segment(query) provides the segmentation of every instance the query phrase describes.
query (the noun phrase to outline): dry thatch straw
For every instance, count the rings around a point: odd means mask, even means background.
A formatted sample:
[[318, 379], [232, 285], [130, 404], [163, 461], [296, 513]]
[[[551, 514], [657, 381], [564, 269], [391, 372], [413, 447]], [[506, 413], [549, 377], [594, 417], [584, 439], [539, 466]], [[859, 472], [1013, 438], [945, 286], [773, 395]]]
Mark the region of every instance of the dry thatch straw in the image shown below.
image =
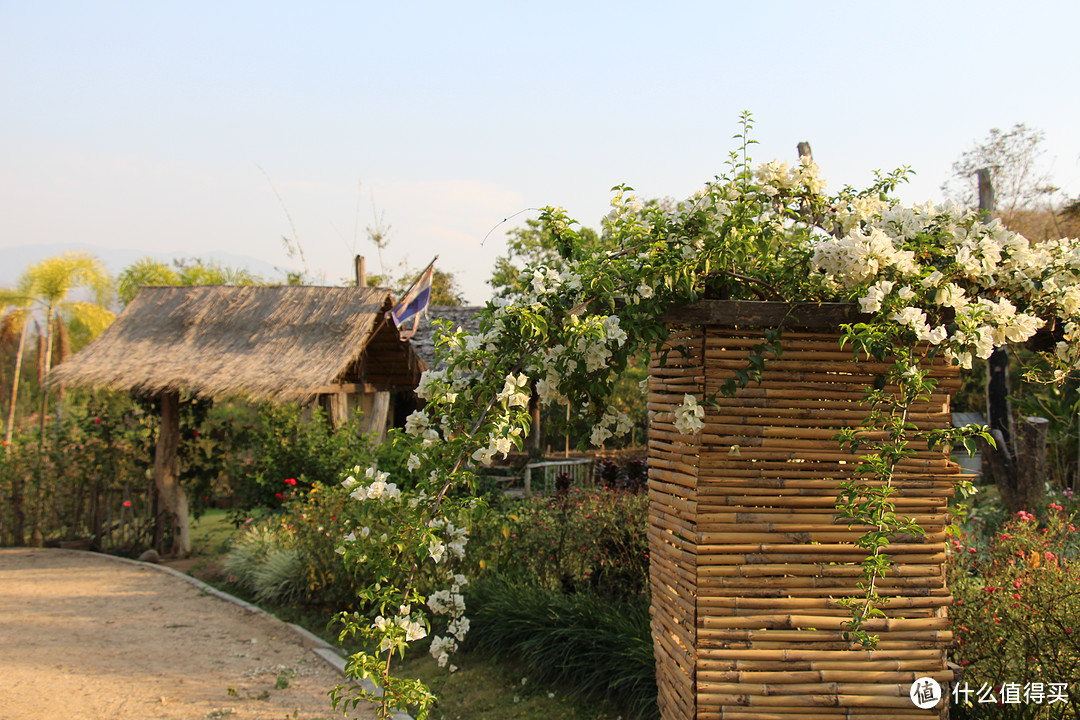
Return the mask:
[[401, 342], [392, 321], [383, 318], [393, 304], [388, 290], [382, 288], [281, 286], [277, 287], [143, 287], [117, 320], [96, 340], [54, 370], [51, 381], [62, 384], [154, 393], [182, 390], [209, 397], [240, 395], [280, 402], [306, 400], [338, 383], [358, 383], [381, 390], [414, 388], [423, 366], [407, 342]]

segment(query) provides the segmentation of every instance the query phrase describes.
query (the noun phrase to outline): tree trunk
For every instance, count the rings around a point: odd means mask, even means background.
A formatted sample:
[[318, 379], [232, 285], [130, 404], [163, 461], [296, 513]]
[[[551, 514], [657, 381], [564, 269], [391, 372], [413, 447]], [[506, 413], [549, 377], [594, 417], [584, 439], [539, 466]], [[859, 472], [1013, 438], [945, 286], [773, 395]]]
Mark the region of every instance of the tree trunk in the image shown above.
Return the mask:
[[161, 394], [161, 420], [155, 456], [154, 473], [156, 487], [160, 503], [159, 521], [171, 530], [171, 547], [163, 552], [180, 557], [186, 556], [190, 551], [190, 539], [188, 519], [188, 503], [179, 478], [179, 394], [174, 391], [166, 391]]
[[[70, 355], [70, 335], [66, 325], [62, 318], [58, 316], [54, 321], [56, 326], [56, 356], [54, 362], [57, 365], [65, 361]], [[65, 394], [64, 386], [58, 382], [56, 386], [55, 417], [58, 428], [62, 417]]]
[[[17, 547], [24, 546], [25, 518], [23, 487], [23, 479], [18, 473], [14, 473], [11, 478], [12, 544]], [[29, 324], [28, 320], [24, 322], [21, 332], [16, 356], [10, 403], [5, 431], [5, 453], [11, 453], [11, 447], [22, 361]]]
[[21, 373], [22, 359], [25, 347], [26, 337], [28, 331], [29, 323], [24, 322], [21, 332], [15, 362], [15, 366], [14, 375], [12, 381], [12, 388], [7, 420], [7, 424], [5, 430], [5, 444], [6, 452], [10, 452], [16, 408], [17, 397]]
[[1017, 451], [1017, 493], [1021, 506], [1015, 510], [1024, 509], [1032, 512], [1045, 501], [1045, 488], [1047, 472], [1047, 445], [1049, 422], [1046, 418], [1029, 416], [1021, 419], [1018, 424]]
[[48, 379], [51, 367], [53, 338], [52, 330], [53, 314], [53, 309], [51, 304], [47, 312], [45, 327], [46, 336], [45, 339], [45, 354], [43, 370], [41, 378], [41, 406], [39, 422], [40, 426], [40, 434], [39, 443], [43, 445], [45, 436], [46, 419], [48, 407]]

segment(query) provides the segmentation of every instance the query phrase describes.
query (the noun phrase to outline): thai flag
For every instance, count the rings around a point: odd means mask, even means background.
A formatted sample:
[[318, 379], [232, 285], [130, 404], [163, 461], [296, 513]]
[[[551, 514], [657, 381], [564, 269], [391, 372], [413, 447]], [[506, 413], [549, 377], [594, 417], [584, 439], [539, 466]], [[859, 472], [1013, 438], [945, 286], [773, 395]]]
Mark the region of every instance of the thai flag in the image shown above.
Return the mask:
[[426, 308], [430, 300], [434, 266], [434, 260], [408, 291], [405, 296], [393, 310], [391, 315], [396, 327], [400, 328], [409, 318], [415, 318], [413, 327], [419, 319], [418, 315]]

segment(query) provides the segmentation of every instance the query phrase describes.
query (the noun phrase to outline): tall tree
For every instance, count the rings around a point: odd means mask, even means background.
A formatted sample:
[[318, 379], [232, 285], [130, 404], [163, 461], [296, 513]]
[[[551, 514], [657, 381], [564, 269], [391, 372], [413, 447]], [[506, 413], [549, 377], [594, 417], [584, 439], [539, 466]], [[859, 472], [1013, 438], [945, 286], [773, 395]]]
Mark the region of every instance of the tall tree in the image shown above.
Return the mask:
[[[107, 307], [112, 297], [112, 281], [103, 264], [91, 254], [83, 252], [71, 252], [43, 260], [29, 267], [18, 280], [16, 291], [27, 303], [30, 309], [43, 315], [42, 330], [45, 352], [44, 362], [45, 376], [43, 383], [40, 424], [43, 436], [49, 394], [47, 385], [49, 372], [54, 363], [53, 352], [54, 344], [65, 350], [70, 346], [67, 336], [70, 327], [79, 326], [90, 336], [95, 336], [111, 323], [115, 316]], [[61, 353], [56, 362], [64, 360]]]
[[1051, 202], [1058, 190], [1051, 182], [1049, 174], [1041, 168], [1039, 160], [1044, 153], [1042, 146], [1045, 136], [1044, 132], [1018, 123], [1006, 132], [994, 127], [986, 139], [965, 152], [952, 165], [952, 177], [942, 185], [944, 195], [966, 207], [979, 207], [978, 171], [987, 169], [994, 192], [997, 214], [1009, 228], [1022, 214], [1045, 206]]
[[591, 228], [582, 228], [577, 231], [573, 247], [561, 245], [550, 228], [535, 219], [528, 219], [524, 226], [512, 229], [507, 234], [507, 255], [496, 258], [491, 278], [487, 281], [499, 296], [526, 288], [527, 282], [519, 276], [525, 265], [543, 265], [556, 270], [563, 268], [567, 257], [574, 253], [586, 254], [596, 252], [605, 247], [603, 239]]
[[117, 282], [117, 293], [122, 303], [126, 305], [134, 298], [140, 287], [179, 285], [183, 286], [206, 285], [257, 285], [265, 283], [261, 277], [245, 269], [218, 264], [212, 260], [194, 259], [176, 260], [171, 264], [149, 257], [144, 257], [134, 262], [120, 272]]
[[15, 289], [0, 290], [0, 307], [3, 313], [0, 323], [0, 336], [7, 338], [18, 337], [11, 390], [9, 397], [9, 405], [5, 427], [4, 443], [6, 452], [10, 452], [16, 405], [28, 328], [30, 298], [21, 294]]
[[[111, 281], [103, 265], [88, 253], [69, 253], [46, 259], [27, 268], [19, 278], [16, 287], [0, 292], [0, 304], [4, 311], [2, 322], [9, 334], [17, 332], [19, 338], [5, 433], [5, 446], [10, 452], [23, 358], [29, 328], [32, 322], [39, 328], [39, 348], [39, 362], [43, 361], [42, 398], [40, 417], [40, 438], [44, 440], [44, 427], [48, 406], [47, 374], [53, 363], [53, 345], [57, 345], [61, 351], [55, 359], [59, 362], [69, 347], [68, 334], [70, 326], [80, 327], [87, 337], [100, 333], [113, 319], [113, 314], [105, 306], [111, 298]], [[13, 542], [17, 545], [25, 543], [23, 500], [20, 478], [13, 478], [11, 493]], [[80, 288], [88, 294], [89, 300], [76, 299], [75, 294]], [[43, 316], [40, 323], [35, 315]]]

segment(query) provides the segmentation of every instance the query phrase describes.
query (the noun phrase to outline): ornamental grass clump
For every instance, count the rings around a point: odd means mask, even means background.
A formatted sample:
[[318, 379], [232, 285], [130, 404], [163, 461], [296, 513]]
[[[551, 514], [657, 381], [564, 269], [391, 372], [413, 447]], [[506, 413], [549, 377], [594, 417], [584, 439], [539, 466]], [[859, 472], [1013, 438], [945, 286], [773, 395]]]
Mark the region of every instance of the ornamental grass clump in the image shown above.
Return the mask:
[[[581, 443], [597, 446], [634, 427], [629, 417], [610, 403], [619, 377], [642, 354], [661, 350], [669, 332], [662, 313], [704, 298], [784, 301], [795, 316], [803, 306], [826, 302], [856, 303], [866, 318], [842, 327], [845, 346], [858, 358], [886, 359], [893, 367], [866, 391], [881, 391], [868, 425], [835, 441], [861, 449], [860, 477], [845, 487], [837, 509], [851, 525], [865, 531], [860, 600], [851, 602], [850, 640], [868, 648], [877, 642], [862, 626], [879, 615], [876, 588], [893, 561], [881, 552], [891, 534], [922, 534], [917, 524], [895, 512], [891, 477], [916, 442], [945, 448], [990, 437], [982, 427], [919, 433], [906, 412], [935, 382], [921, 370], [925, 362], [939, 357], [964, 369], [1006, 343], [1035, 343], [1038, 361], [1029, 368], [1033, 377], [1058, 381], [1080, 367], [1080, 241], [1058, 240], [1034, 243], [973, 211], [950, 206], [905, 206], [890, 196], [906, 171], [880, 175], [869, 188], [828, 194], [812, 159], [754, 166], [749, 156], [751, 120], [744, 114], [740, 147], [731, 153], [727, 171], [686, 201], [672, 205], [640, 203], [629, 186], [618, 185], [604, 227], [605, 252], [585, 251], [577, 226], [561, 209], [545, 208], [540, 218], [559, 251], [559, 260], [522, 271], [520, 292], [488, 302], [474, 334], [444, 326], [435, 338], [439, 370], [425, 372], [416, 391], [426, 406], [412, 415], [400, 440], [408, 477], [383, 480], [409, 490], [397, 499], [365, 492], [360, 500], [388, 517], [386, 537], [345, 538], [342, 546], [347, 563], [360, 563], [378, 582], [365, 597], [378, 614], [350, 617], [351, 629], [366, 636], [379, 651], [355, 654], [348, 667], [350, 685], [338, 691], [339, 701], [377, 700], [382, 718], [408, 706], [423, 717], [431, 697], [415, 685], [397, 684], [390, 670], [393, 654], [404, 650], [413, 623], [430, 624], [420, 578], [452, 588], [461, 556], [446, 551], [463, 526], [446, 520], [472, 511], [468, 499], [449, 490], [473, 484], [478, 469], [520, 447], [530, 431], [529, 388], [534, 387], [541, 404], [565, 406], [564, 414], [587, 426]], [[768, 333], [722, 391], [729, 394], [760, 379], [770, 359], [783, 354], [783, 323]], [[674, 413], [683, 434], [701, 433], [705, 414], [719, 395], [688, 394]], [[376, 697], [355, 680], [372, 677], [386, 692]]]
[[657, 717], [655, 667], [650, 632], [648, 603], [642, 596], [625, 603], [602, 600], [583, 594], [567, 594], [533, 584], [490, 578], [475, 584], [468, 594], [472, 618], [471, 649], [523, 665], [531, 677], [543, 683], [555, 684], [581, 695], [601, 699], [641, 720]]

